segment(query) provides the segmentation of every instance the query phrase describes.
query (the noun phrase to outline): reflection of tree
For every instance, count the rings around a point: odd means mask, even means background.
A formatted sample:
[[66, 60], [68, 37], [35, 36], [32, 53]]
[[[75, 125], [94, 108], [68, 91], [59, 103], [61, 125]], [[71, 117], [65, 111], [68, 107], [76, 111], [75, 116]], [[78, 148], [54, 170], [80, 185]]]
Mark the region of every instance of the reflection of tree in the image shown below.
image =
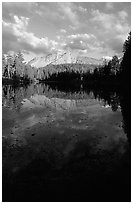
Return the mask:
[[9, 85], [7, 85], [3, 86], [3, 106], [18, 109], [20, 108], [22, 104], [21, 103], [24, 98], [29, 98], [33, 95], [36, 94], [40, 95], [44, 95], [49, 98], [53, 98], [76, 99], [98, 99], [98, 100], [103, 102], [105, 106], [107, 105], [111, 106], [112, 110], [113, 111], [117, 111], [118, 107], [121, 106], [122, 113], [123, 117], [123, 127], [129, 139], [130, 135], [130, 122], [129, 124], [130, 118], [130, 102], [131, 101], [127, 100], [127, 93], [119, 92], [119, 90], [116, 91], [112, 90], [98, 88], [90, 87], [90, 88], [83, 86], [81, 90], [81, 86], [73, 87], [72, 91], [71, 88], [60, 83], [55, 84], [49, 83], [51, 84], [41, 84], [35, 85], [31, 84], [30, 86], [25, 86], [17, 87]]
[[82, 89], [80, 85], [81, 84], [75, 84], [72, 89], [70, 84], [70, 86], [66, 85], [68, 84], [60, 83], [51, 83], [47, 84], [41, 84], [35, 85], [31, 84], [31, 85], [26, 87], [26, 86], [17, 87], [9, 85], [4, 85], [3, 88], [3, 100], [5, 101], [4, 104], [6, 104], [8, 106], [19, 107], [23, 98], [28, 98], [35, 94], [44, 95], [45, 95], [50, 98], [53, 97], [65, 98], [76, 99], [91, 99], [89, 98], [95, 99], [93, 98], [100, 100], [98, 101], [103, 101], [104, 105], [110, 105], [113, 111], [115, 111], [117, 110], [119, 105], [120, 105], [119, 100], [119, 94], [118, 92], [104, 89], [89, 87], [91, 88], [86, 87], [82, 85]]
[[118, 105], [114, 100], [113, 103], [111, 105], [112, 111], [117, 111], [118, 107]]
[[123, 91], [121, 96], [120, 98], [120, 102], [121, 110], [123, 118], [123, 126], [124, 130], [127, 135], [129, 142], [130, 144], [131, 142], [131, 101], [129, 96], [128, 96], [129, 94], [127, 92]]

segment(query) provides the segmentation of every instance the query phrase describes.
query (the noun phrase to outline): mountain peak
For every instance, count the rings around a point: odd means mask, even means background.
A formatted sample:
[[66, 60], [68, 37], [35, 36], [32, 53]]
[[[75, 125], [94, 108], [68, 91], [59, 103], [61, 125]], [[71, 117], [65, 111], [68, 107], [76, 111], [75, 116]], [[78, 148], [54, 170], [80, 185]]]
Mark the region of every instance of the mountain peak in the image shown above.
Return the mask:
[[103, 63], [104, 59], [97, 59], [85, 56], [79, 55], [77, 52], [73, 51], [69, 48], [68, 47], [65, 51], [61, 51], [56, 53], [45, 55], [47, 56], [36, 57], [31, 60], [28, 64], [30, 64], [32, 66], [37, 68], [44, 67], [51, 64], [55, 65], [62, 64], [76, 64], [74, 63], [81, 64], [90, 64], [99, 65]]

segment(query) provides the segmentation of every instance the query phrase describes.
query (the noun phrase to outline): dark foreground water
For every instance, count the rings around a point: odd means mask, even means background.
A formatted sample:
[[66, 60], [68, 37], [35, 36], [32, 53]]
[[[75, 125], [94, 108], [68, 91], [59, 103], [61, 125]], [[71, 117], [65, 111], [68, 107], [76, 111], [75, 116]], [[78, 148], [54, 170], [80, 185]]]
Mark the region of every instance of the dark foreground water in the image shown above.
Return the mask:
[[21, 87], [3, 86], [3, 96], [2, 100], [3, 108], [2, 122], [3, 134], [3, 185], [2, 192], [3, 196], [2, 201], [43, 201], [41, 202], [50, 201], [76, 201], [97, 201], [99, 202], [104, 201], [130, 201], [130, 182], [131, 178], [130, 173], [130, 123], [128, 115], [129, 111], [127, 100], [123, 92], [106, 90], [85, 88], [81, 86], [73, 89], [60, 85], [46, 85], [42, 84], [36, 85], [33, 84], [27, 87]]

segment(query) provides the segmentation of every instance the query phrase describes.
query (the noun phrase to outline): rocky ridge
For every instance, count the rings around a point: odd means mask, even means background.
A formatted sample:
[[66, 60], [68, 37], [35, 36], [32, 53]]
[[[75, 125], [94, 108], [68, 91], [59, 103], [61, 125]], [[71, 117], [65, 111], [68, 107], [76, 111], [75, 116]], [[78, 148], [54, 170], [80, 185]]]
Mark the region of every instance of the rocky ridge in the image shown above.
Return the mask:
[[53, 64], [53, 65], [66, 64], [83, 64], [98, 65], [102, 65], [104, 63], [105, 59], [106, 58], [97, 59], [85, 56], [80, 56], [76, 53], [70, 50], [66, 50], [68, 51], [53, 53], [55, 54], [49, 54], [45, 56], [37, 57], [33, 58], [28, 64], [29, 64], [34, 67], [38, 68]]

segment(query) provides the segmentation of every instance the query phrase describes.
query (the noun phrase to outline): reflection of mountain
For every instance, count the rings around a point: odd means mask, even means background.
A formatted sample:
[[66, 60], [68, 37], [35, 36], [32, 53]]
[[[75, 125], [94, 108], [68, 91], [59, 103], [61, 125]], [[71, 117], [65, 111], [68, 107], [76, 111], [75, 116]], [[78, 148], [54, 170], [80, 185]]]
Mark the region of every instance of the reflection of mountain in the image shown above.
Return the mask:
[[87, 107], [92, 104], [94, 105], [96, 103], [97, 105], [97, 102], [96, 101], [92, 99], [89, 101], [84, 99], [74, 100], [67, 99], [55, 98], [49, 98], [43, 95], [39, 95], [35, 94], [37, 95], [32, 96], [28, 99], [24, 99], [22, 102], [23, 105], [22, 106], [23, 108], [27, 108], [42, 107], [54, 109], [59, 110], [63, 110], [61, 111], [66, 110], [64, 111], [69, 110], [69, 111], [71, 110], [75, 110], [79, 108], [86, 107]]
[[44, 67], [51, 64], [55, 65], [64, 64], [83, 64], [98, 65], [103, 64], [104, 59], [97, 59], [89, 57], [81, 56], [80, 56], [76, 53], [70, 50], [66, 50], [68, 51], [65, 51], [61, 53], [48, 54], [48, 55], [40, 57], [36, 57], [29, 62], [30, 65], [33, 66], [37, 68], [42, 67]]
[[124, 90], [123, 93], [122, 97], [120, 99], [121, 110], [123, 117], [123, 126], [124, 130], [127, 135], [130, 145], [131, 143], [131, 96], [129, 90]]
[[[13, 109], [15, 108], [19, 109], [21, 107], [23, 99], [27, 99], [25, 105], [29, 103], [29, 106], [34, 106], [34, 104], [38, 105], [40, 104], [44, 105], [44, 100], [46, 104], [46, 100], [47, 101], [47, 105], [50, 104], [54, 107], [55, 106], [54, 101], [57, 105], [59, 101], [59, 103], [63, 104], [64, 109], [65, 108], [65, 104], [70, 103], [69, 101], [76, 101], [75, 103], [81, 104], [79, 103], [81, 102], [83, 103], [87, 101], [88, 104], [95, 99], [96, 99], [107, 105], [111, 106], [113, 111], [116, 111], [119, 105], [119, 92], [115, 92], [110, 90], [102, 90], [98, 88], [92, 89], [90, 86], [90, 89], [83, 86], [84, 87], [73, 87], [72, 91], [70, 86], [70, 89], [69, 89], [61, 84], [55, 85], [53, 83], [53, 86], [49, 84], [50, 85], [40, 84], [34, 86], [34, 84], [29, 85], [31, 86], [25, 87], [20, 87], [16, 88], [12, 86], [8, 85], [9, 86], [3, 86], [3, 92], [2, 103], [4, 107], [8, 107], [8, 106]], [[40, 96], [40, 98], [37, 98], [36, 94]], [[36, 100], [34, 96], [36, 96], [37, 100], [36, 102]], [[40, 100], [42, 101], [37, 101]]]
[[26, 108], [43, 107], [50, 108], [64, 111], [67, 110], [74, 110], [81, 107], [81, 106], [88, 107], [91, 105], [91, 101], [94, 105], [96, 101], [100, 101], [99, 102], [106, 107], [111, 106], [111, 107], [113, 111], [117, 111], [118, 107], [121, 106], [121, 109], [123, 117], [123, 126], [127, 135], [128, 135], [130, 141], [130, 126], [131, 128], [130, 121], [130, 104], [129, 95], [127, 98], [127, 92], [120, 92], [118, 89], [116, 93], [114, 90], [102, 89], [102, 90], [98, 87], [94, 89], [93, 90], [90, 86], [90, 89], [83, 86], [82, 89], [66, 90], [65, 88], [67, 87], [62, 87], [62, 83], [61, 86], [62, 89], [60, 89], [60, 86], [53, 86], [42, 84], [37, 84], [35, 87], [34, 84], [29, 85], [31, 86], [25, 87], [15, 87], [8, 85], [4, 85], [2, 88], [2, 105], [3, 107], [12, 109], [16, 110], [16, 109], [20, 111], [21, 107]]

